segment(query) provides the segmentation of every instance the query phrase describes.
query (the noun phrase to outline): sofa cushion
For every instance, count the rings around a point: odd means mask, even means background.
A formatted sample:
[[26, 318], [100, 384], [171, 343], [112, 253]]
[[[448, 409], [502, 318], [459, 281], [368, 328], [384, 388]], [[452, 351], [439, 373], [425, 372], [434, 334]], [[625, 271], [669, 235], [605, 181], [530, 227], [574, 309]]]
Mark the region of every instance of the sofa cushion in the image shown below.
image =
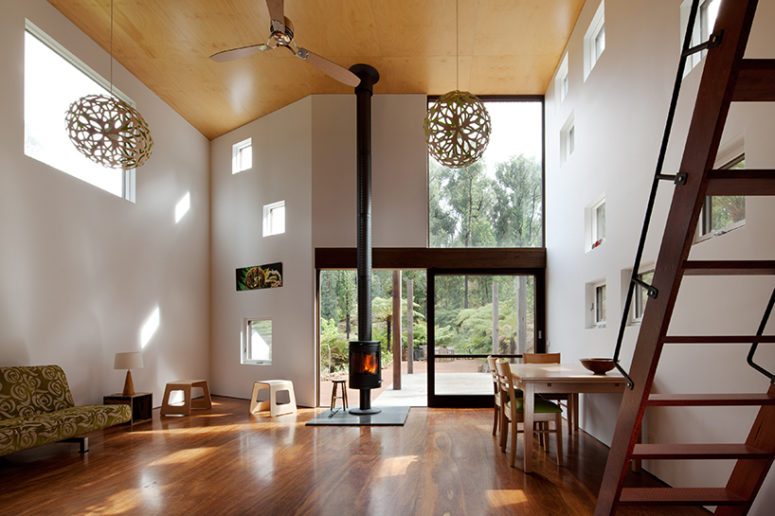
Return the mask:
[[22, 424], [24, 420], [23, 418], [13, 418], [9, 419], [0, 419], [0, 456], [10, 453], [19, 449], [19, 433], [16, 427]]
[[48, 365], [46, 366], [40, 366], [22, 367], [30, 377], [31, 384], [34, 390], [32, 401], [33, 408], [38, 412], [51, 412], [75, 406], [73, 400], [64, 371], [58, 365]]
[[19, 445], [20, 449], [25, 449], [53, 442], [69, 437], [63, 435], [61, 422], [53, 413], [39, 414], [23, 420], [22, 424], [16, 427], [19, 437]]
[[34, 391], [30, 377], [25, 370], [27, 368], [17, 367], [2, 367], [0, 370], [0, 419], [8, 419], [20, 417], [28, 417], [32, 416], [37, 412], [33, 405], [33, 401]]
[[64, 409], [50, 415], [60, 420], [62, 425], [62, 438], [70, 437], [93, 431], [129, 421], [131, 418], [131, 409], [129, 405], [106, 405], [80, 406]]

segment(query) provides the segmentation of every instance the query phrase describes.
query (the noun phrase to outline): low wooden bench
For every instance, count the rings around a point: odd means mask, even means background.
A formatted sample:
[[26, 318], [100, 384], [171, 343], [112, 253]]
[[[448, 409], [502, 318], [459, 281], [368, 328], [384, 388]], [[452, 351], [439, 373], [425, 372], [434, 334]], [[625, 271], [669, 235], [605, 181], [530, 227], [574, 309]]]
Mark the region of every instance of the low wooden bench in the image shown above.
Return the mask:
[[[196, 379], [192, 380], [177, 380], [166, 384], [160, 412], [161, 416], [172, 415], [190, 415], [191, 409], [210, 409], [212, 404], [207, 381], [202, 379]], [[182, 405], [174, 405], [170, 404], [170, 394], [175, 391], [182, 391], [184, 395], [184, 401]], [[201, 399], [192, 399], [191, 394], [192, 387], [197, 387], [203, 390], [204, 397]]]

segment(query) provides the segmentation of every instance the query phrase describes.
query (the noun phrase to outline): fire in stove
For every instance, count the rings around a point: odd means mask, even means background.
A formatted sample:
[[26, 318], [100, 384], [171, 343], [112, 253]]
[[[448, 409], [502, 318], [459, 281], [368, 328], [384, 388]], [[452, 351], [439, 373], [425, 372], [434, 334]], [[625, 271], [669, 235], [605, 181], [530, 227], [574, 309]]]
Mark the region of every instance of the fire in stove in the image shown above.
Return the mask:
[[351, 409], [351, 413], [369, 414], [379, 412], [379, 409], [372, 409], [370, 403], [370, 390], [382, 386], [380, 361], [381, 350], [379, 341], [351, 341], [349, 348], [349, 382], [350, 388], [359, 389], [361, 401], [359, 409]]

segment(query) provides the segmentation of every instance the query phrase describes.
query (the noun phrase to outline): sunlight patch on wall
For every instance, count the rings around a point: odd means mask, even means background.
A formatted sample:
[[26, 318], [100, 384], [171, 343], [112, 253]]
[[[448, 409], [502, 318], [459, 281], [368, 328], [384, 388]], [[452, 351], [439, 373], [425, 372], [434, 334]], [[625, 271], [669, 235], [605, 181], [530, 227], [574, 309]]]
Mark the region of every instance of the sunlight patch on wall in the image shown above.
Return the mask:
[[141, 349], [144, 349], [156, 332], [160, 324], [160, 310], [158, 304], [142, 325], [140, 333], [140, 337]]
[[186, 192], [186, 194], [176, 203], [175, 210], [175, 224], [179, 223], [182, 218], [187, 214], [190, 209], [190, 192]]

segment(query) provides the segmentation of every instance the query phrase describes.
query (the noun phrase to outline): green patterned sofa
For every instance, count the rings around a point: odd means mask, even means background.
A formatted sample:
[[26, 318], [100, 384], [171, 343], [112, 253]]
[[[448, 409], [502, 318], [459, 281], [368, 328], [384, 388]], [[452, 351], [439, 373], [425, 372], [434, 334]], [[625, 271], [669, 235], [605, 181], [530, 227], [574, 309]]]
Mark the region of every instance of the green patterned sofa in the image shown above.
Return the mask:
[[[64, 371], [57, 365], [43, 366], [0, 367], [0, 456], [52, 442], [69, 439], [82, 434], [117, 424], [129, 421], [131, 417], [131, 411], [129, 405], [115, 405], [75, 406], [71, 394]], [[82, 443], [82, 450], [88, 449], [88, 443], [84, 448], [85, 439]]]

